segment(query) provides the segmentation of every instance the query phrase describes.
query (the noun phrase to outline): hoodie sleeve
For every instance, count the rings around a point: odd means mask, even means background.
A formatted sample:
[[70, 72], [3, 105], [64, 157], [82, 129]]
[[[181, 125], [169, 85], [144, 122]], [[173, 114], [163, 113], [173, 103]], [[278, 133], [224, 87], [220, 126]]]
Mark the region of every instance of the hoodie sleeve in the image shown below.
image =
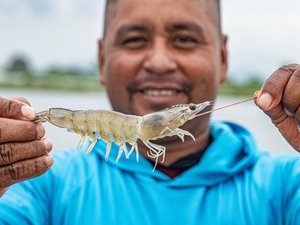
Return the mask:
[[283, 184], [285, 188], [283, 189], [287, 190], [283, 194], [285, 197], [285, 223], [283, 224], [289, 225], [293, 225], [300, 224], [300, 157], [296, 157], [298, 158], [287, 164], [287, 165], [284, 172], [284, 180]]
[[48, 224], [49, 219], [48, 217], [47, 202], [45, 194], [42, 190], [43, 189], [40, 182], [31, 182], [36, 179], [31, 180], [12, 185], [7, 192], [3, 196], [0, 200], [0, 224], [10, 225], [17, 224]]

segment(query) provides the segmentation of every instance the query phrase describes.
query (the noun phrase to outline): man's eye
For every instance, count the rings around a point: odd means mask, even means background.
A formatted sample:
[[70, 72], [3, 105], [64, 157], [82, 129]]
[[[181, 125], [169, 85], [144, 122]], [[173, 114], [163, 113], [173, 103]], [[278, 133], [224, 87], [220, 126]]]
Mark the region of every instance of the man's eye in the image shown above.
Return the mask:
[[176, 47], [183, 48], [192, 48], [198, 44], [196, 43], [198, 43], [196, 39], [186, 36], [178, 36], [173, 39], [173, 42]]
[[123, 45], [128, 48], [139, 48], [144, 47], [147, 43], [147, 39], [142, 37], [130, 37], [132, 38], [128, 38], [124, 40], [123, 39], [122, 45]]

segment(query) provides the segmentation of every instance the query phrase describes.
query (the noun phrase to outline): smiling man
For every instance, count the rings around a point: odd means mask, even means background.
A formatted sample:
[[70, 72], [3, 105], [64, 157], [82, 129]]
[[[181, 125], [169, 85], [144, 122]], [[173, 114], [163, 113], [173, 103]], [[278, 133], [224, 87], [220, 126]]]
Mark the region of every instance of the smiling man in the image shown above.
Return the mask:
[[[226, 45], [227, 37], [221, 34], [218, 1], [159, 1], [113, 1], [108, 3], [105, 26], [104, 38], [100, 43], [99, 57], [101, 72], [101, 83], [105, 85], [111, 103], [114, 110], [130, 114], [142, 115], [169, 107], [173, 105], [193, 102], [198, 103], [215, 99], [220, 84], [226, 79], [227, 59]], [[187, 125], [189, 130], [196, 135], [196, 142], [189, 138], [182, 144], [178, 137], [173, 137], [172, 142], [167, 139], [160, 140], [169, 150], [164, 164], [168, 165], [187, 155], [198, 152], [206, 147], [209, 141], [209, 123], [208, 116], [197, 118]], [[145, 156], [147, 148], [141, 148]]]
[[[86, 156], [83, 149], [58, 153], [52, 157], [48, 154], [52, 147], [50, 142], [45, 139], [43, 125], [31, 123], [35, 116], [34, 110], [25, 103], [24, 99], [12, 100], [0, 98], [0, 196], [0, 224], [142, 224], [259, 224], [263, 225], [280, 224], [300, 224], [300, 158], [288, 156], [272, 157], [260, 150], [249, 132], [239, 125], [227, 122], [213, 122], [208, 115], [195, 118], [183, 127], [193, 134], [196, 140], [187, 137], [184, 143], [177, 136], [161, 139], [154, 142], [167, 147], [166, 160], [152, 173], [153, 159], [146, 154], [148, 150], [142, 143], [138, 143], [141, 156], [137, 164], [134, 154], [128, 159], [122, 158], [117, 164], [118, 146], [113, 144], [110, 157], [105, 161], [106, 143], [99, 139], [90, 155]], [[101, 75], [100, 80], [105, 87], [113, 109], [126, 114], [144, 115], [177, 104], [198, 103], [215, 99], [220, 85], [227, 79], [227, 38], [221, 31], [219, 0], [109, 0], [106, 9], [104, 37], [99, 43], [99, 62]], [[271, 75], [257, 94], [256, 104], [268, 115], [281, 133], [295, 150], [300, 151], [300, 88], [300, 65], [293, 64], [281, 67]]]

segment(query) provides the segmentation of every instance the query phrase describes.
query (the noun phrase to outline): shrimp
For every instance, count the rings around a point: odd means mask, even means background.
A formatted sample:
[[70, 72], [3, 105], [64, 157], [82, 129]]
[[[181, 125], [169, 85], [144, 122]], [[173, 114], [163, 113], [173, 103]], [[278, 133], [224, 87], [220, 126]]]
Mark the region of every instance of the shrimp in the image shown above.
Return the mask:
[[[147, 155], [155, 160], [154, 170], [157, 165], [159, 157], [162, 157], [161, 162], [164, 162], [166, 150], [166, 147], [156, 144], [150, 141], [177, 135], [184, 143], [184, 136], [189, 136], [194, 140], [194, 136], [189, 132], [180, 128], [183, 125], [188, 121], [196, 117], [199, 112], [212, 105], [213, 101], [207, 101], [199, 104], [187, 104], [177, 105], [167, 109], [152, 113], [143, 116], [129, 115], [114, 111], [98, 110], [72, 110], [61, 108], [51, 108], [48, 110], [37, 113], [36, 117], [32, 122], [49, 122], [58, 127], [65, 128], [80, 135], [81, 139], [79, 143], [79, 147], [83, 145], [86, 135], [92, 141], [86, 150], [86, 154], [92, 151], [98, 139], [102, 139], [106, 144], [106, 148], [105, 159], [108, 159], [111, 149], [112, 142], [114, 142], [120, 147], [116, 161], [117, 163], [124, 152], [127, 159], [133, 151], [136, 151], [136, 161], [140, 160], [137, 142], [139, 138], [149, 149]], [[132, 146], [128, 152], [126, 143]]]

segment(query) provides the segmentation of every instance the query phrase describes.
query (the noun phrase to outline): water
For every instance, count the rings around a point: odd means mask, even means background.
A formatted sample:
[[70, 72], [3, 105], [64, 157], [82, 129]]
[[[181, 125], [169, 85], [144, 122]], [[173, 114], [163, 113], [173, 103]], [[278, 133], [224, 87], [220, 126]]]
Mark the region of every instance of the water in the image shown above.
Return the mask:
[[[270, 120], [262, 111], [257, 108], [253, 102], [247, 102], [223, 110], [217, 111], [212, 115], [212, 119], [217, 120], [225, 120], [241, 124], [250, 130], [257, 140], [259, 146], [272, 154], [279, 154], [283, 153], [288, 154], [298, 154], [284, 139], [273, 125]], [[13, 96], [24, 96], [38, 112], [52, 107], [60, 107], [74, 109], [110, 109], [110, 104], [105, 94], [99, 93], [74, 93], [56, 92], [28, 91], [0, 90], [0, 96], [8, 97]], [[68, 132], [64, 129], [58, 128], [46, 123], [46, 136], [53, 141], [54, 149], [55, 151], [68, 149], [76, 146], [79, 141], [80, 137], [73, 133]], [[242, 98], [228, 97], [221, 97], [217, 99], [216, 107], [222, 106], [242, 100]]]

